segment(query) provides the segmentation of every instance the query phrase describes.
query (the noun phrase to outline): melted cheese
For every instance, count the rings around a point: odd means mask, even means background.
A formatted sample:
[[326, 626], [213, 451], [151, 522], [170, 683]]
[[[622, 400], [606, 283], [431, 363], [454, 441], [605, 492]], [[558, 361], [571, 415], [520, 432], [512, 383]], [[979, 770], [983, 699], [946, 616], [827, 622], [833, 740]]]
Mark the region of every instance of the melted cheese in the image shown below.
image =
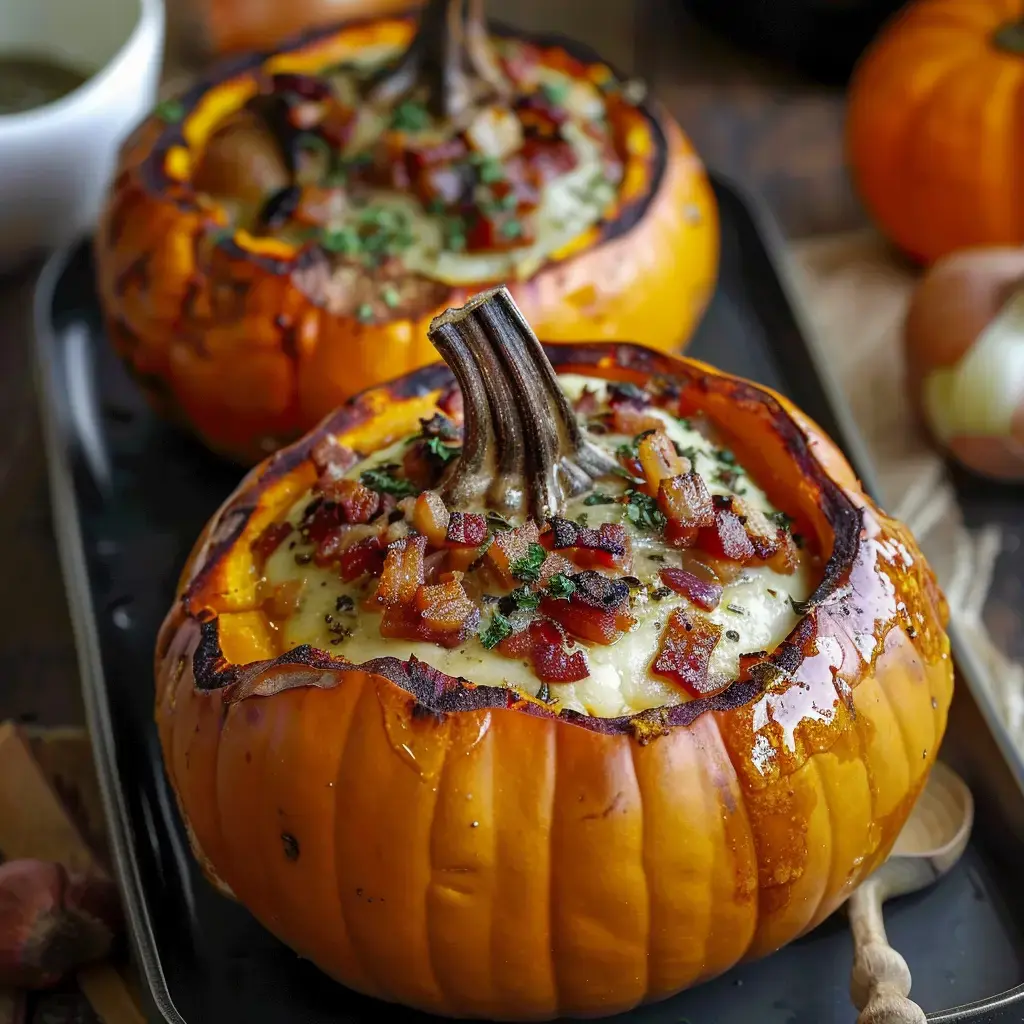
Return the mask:
[[[269, 586], [301, 580], [303, 592], [299, 609], [278, 625], [285, 649], [307, 643], [358, 662], [389, 656], [405, 659], [412, 655], [446, 673], [482, 684], [510, 687], [535, 697], [543, 688], [528, 662], [514, 661], [484, 647], [476, 635], [452, 650], [429, 643], [385, 639], [378, 634], [379, 615], [358, 610], [361, 601], [372, 591], [375, 581], [342, 584], [334, 570], [301, 563], [302, 551], [285, 543], [268, 560], [265, 573]], [[673, 592], [659, 600], [649, 595], [664, 591], [657, 576], [658, 568], [679, 564], [680, 555], [655, 534], [632, 531], [634, 558], [632, 574], [649, 586], [636, 597], [631, 611], [639, 624], [610, 646], [581, 643], [589, 662], [590, 676], [576, 683], [551, 683], [548, 688], [553, 706], [601, 717], [612, 717], [683, 702], [688, 696], [673, 682], [650, 675], [664, 625], [675, 608], [691, 606], [687, 598]], [[811, 560], [804, 558], [795, 573], [785, 576], [765, 566], [750, 566], [726, 586], [719, 607], [709, 613], [693, 609], [722, 627], [722, 637], [711, 656], [709, 675], [724, 684], [738, 676], [740, 654], [773, 650], [799, 621], [790, 601], [805, 600], [813, 588]], [[651, 410], [665, 421], [666, 433], [683, 447], [696, 449], [696, 466], [712, 493], [733, 493], [715, 474], [715, 447], [698, 430], [662, 411]], [[589, 526], [605, 522], [625, 522], [622, 504], [588, 505], [577, 499], [565, 512], [569, 519], [585, 514]], [[735, 485], [745, 501], [769, 514], [775, 510], [761, 489], [744, 475]], [[401, 442], [357, 464], [349, 473], [354, 477], [374, 465], [398, 461], [406, 442]], [[587, 386], [603, 397], [605, 382], [567, 375], [560, 378], [565, 392], [576, 398]], [[297, 524], [310, 500], [308, 494], [291, 509], [289, 519]], [[593, 440], [613, 448], [632, 438], [606, 434]], [[339, 597], [352, 597], [352, 611], [337, 611]], [[338, 644], [332, 626], [352, 631]]]

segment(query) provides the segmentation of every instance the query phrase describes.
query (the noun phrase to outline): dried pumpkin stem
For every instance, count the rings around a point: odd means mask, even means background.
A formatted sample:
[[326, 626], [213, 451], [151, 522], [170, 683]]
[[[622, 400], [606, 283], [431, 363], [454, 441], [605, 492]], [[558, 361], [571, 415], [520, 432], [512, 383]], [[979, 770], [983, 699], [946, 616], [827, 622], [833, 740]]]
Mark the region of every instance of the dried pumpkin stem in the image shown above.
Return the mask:
[[371, 102], [383, 105], [406, 99], [421, 100], [435, 117], [459, 120], [468, 111], [482, 100], [507, 96], [511, 91], [511, 85], [502, 70], [489, 40], [484, 12], [484, 0], [428, 0], [423, 8], [417, 33], [396, 66], [383, 73], [373, 84], [369, 96]]
[[477, 296], [461, 308], [448, 310], [433, 320], [428, 333], [431, 340], [455, 374], [462, 389], [465, 414], [464, 443], [461, 457], [452, 465], [441, 483], [442, 494], [449, 503], [464, 506], [480, 502], [504, 514], [530, 514], [541, 522], [562, 511], [567, 500], [591, 490], [595, 479], [615, 470], [615, 459], [585, 438], [543, 348], [506, 288], [500, 287]]

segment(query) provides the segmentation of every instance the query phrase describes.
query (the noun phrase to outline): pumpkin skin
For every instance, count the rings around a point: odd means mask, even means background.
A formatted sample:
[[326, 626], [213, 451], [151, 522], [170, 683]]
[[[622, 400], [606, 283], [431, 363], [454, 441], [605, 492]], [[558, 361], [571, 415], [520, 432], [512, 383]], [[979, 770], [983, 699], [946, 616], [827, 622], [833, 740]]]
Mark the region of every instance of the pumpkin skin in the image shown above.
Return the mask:
[[418, 664], [385, 658], [358, 667], [306, 647], [276, 657], [257, 600], [249, 543], [316, 478], [308, 453], [325, 433], [365, 451], [387, 444], [431, 412], [453, 379], [444, 367], [429, 367], [351, 400], [304, 439], [251, 471], [197, 540], [155, 649], [156, 716], [167, 769], [197, 857], [213, 883], [245, 904], [266, 927], [337, 980], [364, 993], [448, 1016], [515, 1020], [610, 1014], [671, 994], [780, 947], [824, 920], [886, 856], [937, 758], [952, 691], [945, 602], [912, 537], [866, 498], [846, 460], [815, 424], [778, 395], [700, 363], [629, 345], [547, 346], [555, 370], [644, 383], [665, 374], [682, 384], [684, 399], [730, 429], [732, 445], [761, 484], [801, 505], [829, 558], [815, 604], [770, 659], [775, 670], [759, 682], [745, 677], [721, 694], [619, 720], [551, 712], [504, 689], [437, 681]]
[[[159, 412], [188, 426], [214, 451], [249, 465], [310, 429], [345, 398], [436, 359], [425, 331], [435, 314], [461, 303], [491, 282], [452, 288], [419, 316], [365, 324], [352, 315], [333, 314], [314, 302], [297, 283], [308, 251], [243, 232], [220, 238], [215, 229], [225, 218], [190, 186], [189, 171], [212, 128], [256, 91], [257, 76], [265, 66], [298, 71], [323, 67], [373, 43], [405, 44], [413, 35], [414, 19], [409, 17], [354, 24], [315, 33], [268, 59], [258, 55], [231, 63], [231, 75], [199, 84], [182, 99], [187, 114], [181, 123], [168, 125], [154, 114], [127, 140], [95, 240], [98, 281], [110, 339]], [[679, 347], [692, 332], [714, 288], [718, 258], [717, 209], [703, 166], [679, 126], [653, 103], [617, 104], [616, 127], [627, 161], [615, 213], [553, 255], [531, 278], [507, 283], [519, 307], [542, 337], [552, 341], [632, 338], [663, 351]], [[603, 64], [591, 62], [595, 76], [609, 73]]]
[[872, 218], [891, 240], [913, 258], [928, 264], [953, 251], [970, 246], [1021, 245], [1024, 241], [1024, 224], [1019, 201], [1021, 166], [1017, 143], [1018, 99], [1024, 80], [1024, 30], [1020, 26], [1022, 11], [1016, 0], [916, 0], [896, 15], [862, 57], [850, 83], [847, 129], [848, 158], [855, 185]]

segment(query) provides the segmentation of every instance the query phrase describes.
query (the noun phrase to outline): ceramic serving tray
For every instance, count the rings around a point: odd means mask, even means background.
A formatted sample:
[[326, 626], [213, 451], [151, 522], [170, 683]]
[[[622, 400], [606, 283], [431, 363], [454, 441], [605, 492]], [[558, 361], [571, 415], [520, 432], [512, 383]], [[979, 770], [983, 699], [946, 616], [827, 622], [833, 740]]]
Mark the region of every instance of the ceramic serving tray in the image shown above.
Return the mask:
[[[193, 864], [161, 764], [153, 715], [152, 648], [193, 539], [242, 475], [154, 417], [106, 343], [100, 320], [88, 239], [54, 257], [41, 276], [36, 305], [36, 344], [55, 525], [78, 646], [83, 691], [131, 935], [152, 1021], [173, 1024], [324, 1024], [431, 1020], [424, 1015], [388, 1006], [342, 989], [273, 938], [240, 907], [217, 894]], [[963, 662], [943, 756], [966, 777], [976, 793], [977, 825], [970, 847], [958, 867], [930, 891], [886, 905], [890, 942], [906, 956], [914, 978], [913, 996], [937, 1023], [1018, 1024], [1024, 1016], [1024, 904], [1018, 866], [1024, 861], [1024, 774], [967, 662]], [[722, 226], [722, 262], [718, 290], [688, 353], [777, 389], [794, 400], [839, 442], [871, 491], [874, 475], [854, 426], [795, 306], [774, 229], [730, 183], [715, 179]], [[856, 1016], [847, 995], [852, 946], [842, 913], [767, 960], [743, 965], [706, 985], [613, 1019], [631, 1024], [852, 1024]]]

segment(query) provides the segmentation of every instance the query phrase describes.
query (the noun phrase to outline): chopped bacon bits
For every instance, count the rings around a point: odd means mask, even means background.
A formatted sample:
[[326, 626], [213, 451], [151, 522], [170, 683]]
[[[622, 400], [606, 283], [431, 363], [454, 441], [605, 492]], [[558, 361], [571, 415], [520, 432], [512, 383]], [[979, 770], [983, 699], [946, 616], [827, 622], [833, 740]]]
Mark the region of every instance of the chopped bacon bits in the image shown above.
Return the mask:
[[656, 429], [642, 436], [637, 445], [639, 463], [646, 482], [646, 489], [651, 496], [657, 496], [661, 482], [682, 475], [690, 470], [689, 462], [677, 453], [674, 445], [663, 429]]
[[756, 554], [754, 546], [745, 529], [744, 524], [738, 515], [729, 509], [716, 508], [714, 526], [702, 532], [701, 541], [702, 547], [714, 556], [744, 564], [753, 560]]
[[373, 602], [379, 606], [386, 607], [410, 604], [416, 596], [417, 588], [424, 583], [424, 554], [426, 546], [426, 538], [422, 536], [411, 536], [394, 542], [388, 546], [385, 560], [379, 583], [373, 596]]
[[703, 579], [686, 570], [678, 568], [664, 568], [659, 571], [659, 576], [663, 584], [678, 593], [688, 598], [692, 603], [705, 610], [712, 611], [719, 605], [723, 592], [722, 585]]
[[270, 523], [252, 543], [251, 548], [255, 565], [258, 572], [262, 572], [267, 560], [293, 531], [293, 527], [289, 522]]
[[634, 626], [636, 621], [628, 612], [629, 587], [625, 582], [607, 577], [591, 570], [570, 577], [575, 588], [567, 600], [544, 596], [540, 606], [541, 612], [556, 621], [570, 633], [582, 639], [605, 645], [613, 643]]
[[560, 517], [553, 517], [550, 521], [551, 528], [550, 543], [554, 551], [569, 551], [571, 558], [581, 566], [600, 565], [610, 568], [627, 569], [631, 559], [631, 549], [628, 535], [624, 526], [618, 524], [604, 523], [596, 530]]
[[614, 408], [610, 420], [610, 427], [613, 432], [621, 434], [634, 435], [663, 428], [664, 422], [661, 418], [651, 413], [646, 413], [629, 405], [621, 405]]
[[475, 628], [479, 618], [479, 612], [474, 608], [464, 627], [453, 630], [434, 628], [415, 606], [399, 605], [385, 609], [381, 620], [380, 629], [381, 635], [387, 638], [427, 642], [448, 648], [452, 648], [464, 643]]
[[477, 547], [485, 542], [488, 534], [487, 523], [484, 516], [476, 513], [465, 513], [456, 511], [451, 513], [446, 538], [446, 543], [454, 546], [468, 546]]
[[693, 697], [707, 696], [723, 688], [725, 684], [709, 679], [709, 665], [712, 654], [721, 637], [722, 628], [706, 619], [689, 615], [684, 609], [677, 609], [670, 617], [662, 636], [658, 652], [652, 665], [652, 672], [679, 684]]
[[589, 666], [585, 653], [581, 651], [570, 652], [566, 651], [566, 636], [560, 626], [550, 620], [536, 619], [525, 628], [501, 641], [496, 648], [505, 657], [516, 659], [529, 659], [536, 675], [544, 682], [568, 683], [581, 680], [589, 676]]
[[337, 504], [340, 508], [343, 521], [348, 523], [361, 524], [369, 522], [381, 508], [381, 496], [356, 480], [343, 478], [327, 482], [322, 488], [325, 498]]
[[358, 455], [351, 449], [343, 445], [332, 435], [327, 435], [316, 443], [310, 453], [310, 457], [318, 473], [322, 476], [329, 471], [333, 474], [339, 476], [352, 467], [358, 460]]
[[373, 536], [345, 548], [340, 552], [339, 563], [339, 574], [343, 581], [350, 582], [364, 575], [378, 575], [382, 572], [388, 550], [385, 546], [380, 536]]
[[461, 581], [463, 575], [457, 572], [445, 575], [439, 584], [420, 586], [416, 592], [415, 605], [425, 623], [433, 629], [448, 632], [465, 629], [471, 622], [474, 627], [479, 619], [479, 612], [467, 595]]
[[696, 542], [700, 530], [714, 526], [715, 520], [715, 511], [712, 499], [702, 477], [693, 469], [686, 473], [661, 480], [658, 491], [658, 506], [666, 518], [666, 538], [676, 547], [687, 547]]
[[450, 514], [439, 494], [433, 491], [425, 490], [415, 500], [412, 516], [413, 524], [417, 531], [426, 536], [430, 544], [436, 547], [444, 544], [449, 530]]

